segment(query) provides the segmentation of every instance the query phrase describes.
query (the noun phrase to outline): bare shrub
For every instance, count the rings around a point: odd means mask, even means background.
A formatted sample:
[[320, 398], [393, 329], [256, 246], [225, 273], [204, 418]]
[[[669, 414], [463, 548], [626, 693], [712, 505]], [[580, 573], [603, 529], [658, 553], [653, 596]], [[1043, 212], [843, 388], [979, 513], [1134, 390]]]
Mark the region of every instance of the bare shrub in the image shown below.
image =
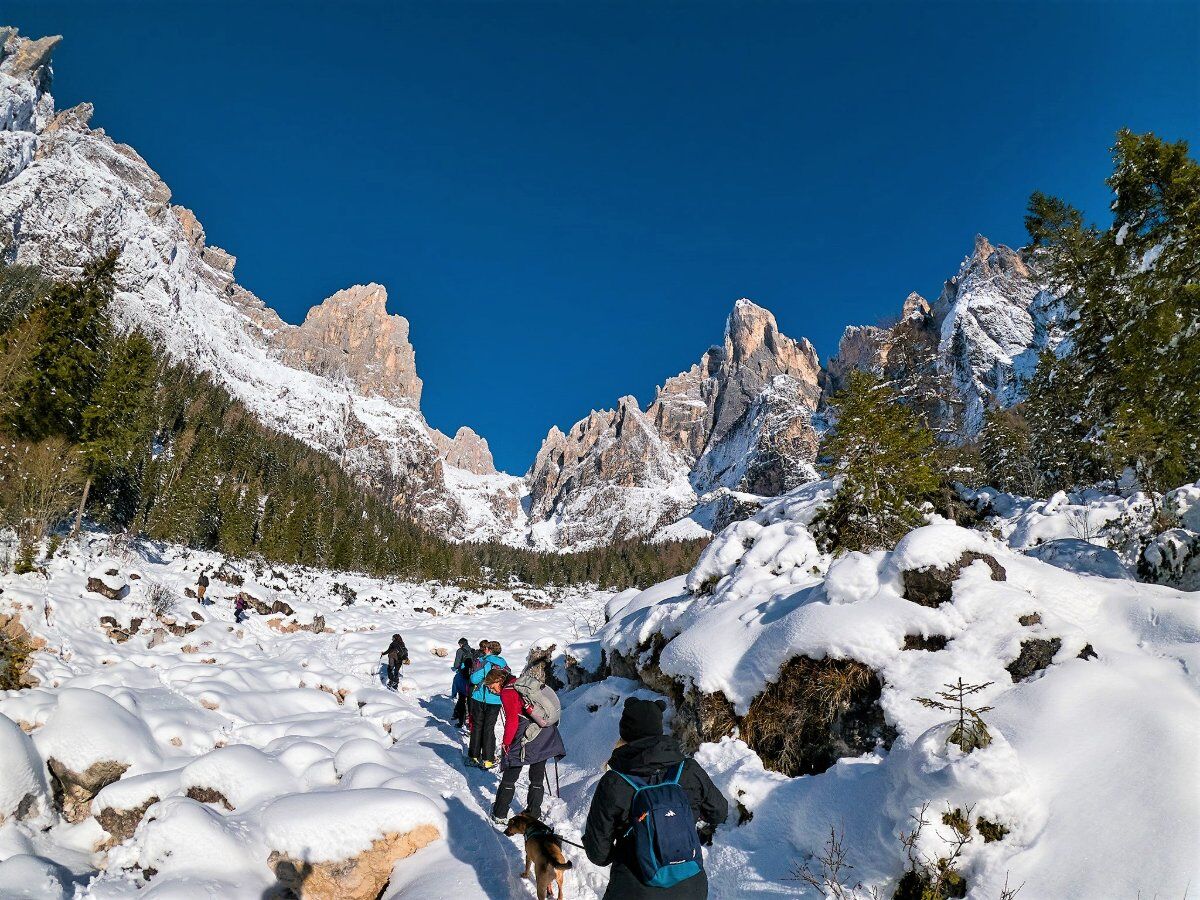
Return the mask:
[[145, 587], [144, 602], [151, 613], [156, 617], [160, 618], [173, 612], [176, 607], [177, 599], [173, 591], [167, 586], [159, 582], [148, 582]]
[[817, 889], [823, 896], [832, 900], [879, 900], [880, 895], [876, 887], [867, 888], [860, 882], [850, 882], [853, 866], [849, 863], [844, 841], [844, 826], [840, 831], [831, 826], [829, 838], [820, 852], [812, 862], [807, 862], [796, 868], [786, 880], [801, 881]]

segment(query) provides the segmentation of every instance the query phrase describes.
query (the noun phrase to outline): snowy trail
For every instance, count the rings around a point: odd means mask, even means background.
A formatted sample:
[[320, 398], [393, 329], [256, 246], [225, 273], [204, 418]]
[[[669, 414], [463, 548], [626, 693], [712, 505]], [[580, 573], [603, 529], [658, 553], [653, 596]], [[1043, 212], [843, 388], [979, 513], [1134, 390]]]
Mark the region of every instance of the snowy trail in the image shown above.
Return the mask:
[[[97, 559], [61, 558], [53, 561], [49, 578], [5, 576], [4, 601], [23, 604], [37, 636], [48, 642], [35, 671], [42, 688], [0, 696], [0, 713], [38, 733], [53, 720], [63, 691], [94, 698], [105, 716], [132, 714], [144, 730], [127, 741], [143, 744], [148, 763], [132, 768], [99, 799], [125, 809], [161, 796], [194, 810], [200, 824], [191, 831], [164, 818], [143, 825], [134, 840], [108, 851], [107, 874], [92, 849], [107, 837], [93, 817], [31, 836], [8, 820], [0, 828], [0, 889], [6, 860], [16, 852], [46, 857], [71, 871], [79, 897], [122, 898], [145, 895], [137, 870], [152, 870], [154, 895], [172, 898], [199, 894], [259, 899], [272, 882], [260, 820], [274, 798], [286, 793], [384, 787], [417, 792], [437, 803], [445, 817], [446, 836], [397, 867], [385, 898], [522, 898], [535, 896], [531, 882], [518, 878], [524, 859], [518, 840], [502, 836], [489, 821], [499, 774], [464, 767], [462, 737], [450, 723], [451, 658], [458, 638], [499, 640], [514, 668], [521, 668], [532, 645], [578, 639], [580, 610], [600, 608], [606, 596], [575, 598], [553, 609], [525, 609], [503, 591], [469, 596], [465, 592], [339, 576], [362, 593], [361, 600], [346, 607], [333, 590], [334, 574], [308, 572], [246, 578], [241, 587], [213, 581], [210, 606], [184, 599], [172, 614], [184, 634], [153, 633], [159, 623], [147, 615], [138, 595], [150, 581], [169, 586], [178, 597], [196, 578], [200, 565], [219, 563], [200, 554], [169, 554], [161, 563], [140, 558], [106, 559], [99, 564], [142, 574], [124, 599], [109, 601], [84, 589]], [[228, 771], [217, 788], [235, 809], [184, 799], [192, 761], [221, 758], [222, 748], [244, 746], [260, 751], [267, 784], [249, 784], [247, 773]], [[322, 614], [328, 631], [282, 633], [256, 614], [239, 626], [233, 622], [232, 598], [240, 589], [268, 602], [279, 598], [292, 606], [300, 625]], [[383, 688], [379, 655], [394, 630], [404, 634], [412, 658], [397, 694]], [[117, 645], [98, 620], [109, 615], [124, 629], [138, 616], [148, 620], [131, 638]], [[584, 900], [599, 896], [588, 873], [570, 872], [567, 895]], [[581, 813], [547, 796], [546, 814], [568, 828]], [[245, 844], [215, 862], [194, 850], [197, 844]], [[577, 805], [580, 774], [562, 767], [564, 797]], [[95, 730], [120, 733], [97, 712]], [[522, 777], [513, 811], [522, 808], [527, 782]]]

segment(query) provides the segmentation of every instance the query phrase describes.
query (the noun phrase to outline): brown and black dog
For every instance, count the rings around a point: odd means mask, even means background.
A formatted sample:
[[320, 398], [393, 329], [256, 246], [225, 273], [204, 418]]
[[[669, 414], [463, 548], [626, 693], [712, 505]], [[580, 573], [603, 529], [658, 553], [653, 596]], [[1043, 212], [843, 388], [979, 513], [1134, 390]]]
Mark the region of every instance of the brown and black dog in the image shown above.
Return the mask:
[[533, 865], [537, 900], [545, 900], [549, 895], [550, 883], [557, 882], [557, 900], [563, 900], [563, 889], [564, 871], [573, 867], [572, 863], [565, 858], [560, 843], [549, 826], [530, 816], [522, 813], [509, 818], [504, 834], [510, 836], [521, 834], [525, 837], [525, 868], [520, 877], [529, 877], [531, 864]]

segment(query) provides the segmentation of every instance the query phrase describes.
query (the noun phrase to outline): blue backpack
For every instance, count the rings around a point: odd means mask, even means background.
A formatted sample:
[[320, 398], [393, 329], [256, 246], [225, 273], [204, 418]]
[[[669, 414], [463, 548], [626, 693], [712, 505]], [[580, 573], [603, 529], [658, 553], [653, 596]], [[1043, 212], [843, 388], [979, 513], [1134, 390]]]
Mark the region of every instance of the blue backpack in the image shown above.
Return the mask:
[[635, 791], [631, 804], [632, 824], [625, 837], [633, 839], [634, 855], [640, 872], [635, 872], [644, 885], [659, 888], [667, 888], [701, 873], [702, 851], [689, 798], [679, 782], [685, 762], [681, 762], [670, 780], [648, 783], [638, 778], [616, 771]]

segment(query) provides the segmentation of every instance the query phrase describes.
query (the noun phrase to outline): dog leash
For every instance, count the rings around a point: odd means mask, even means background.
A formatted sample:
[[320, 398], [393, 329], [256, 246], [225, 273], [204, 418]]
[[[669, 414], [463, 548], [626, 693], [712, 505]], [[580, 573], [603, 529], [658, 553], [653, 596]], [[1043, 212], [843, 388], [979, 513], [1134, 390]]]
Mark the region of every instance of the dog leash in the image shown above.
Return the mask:
[[570, 840], [548, 828], [543, 827], [536, 830], [526, 830], [526, 836], [531, 837], [537, 837], [546, 836], [578, 848], [586, 850], [583, 845]]

